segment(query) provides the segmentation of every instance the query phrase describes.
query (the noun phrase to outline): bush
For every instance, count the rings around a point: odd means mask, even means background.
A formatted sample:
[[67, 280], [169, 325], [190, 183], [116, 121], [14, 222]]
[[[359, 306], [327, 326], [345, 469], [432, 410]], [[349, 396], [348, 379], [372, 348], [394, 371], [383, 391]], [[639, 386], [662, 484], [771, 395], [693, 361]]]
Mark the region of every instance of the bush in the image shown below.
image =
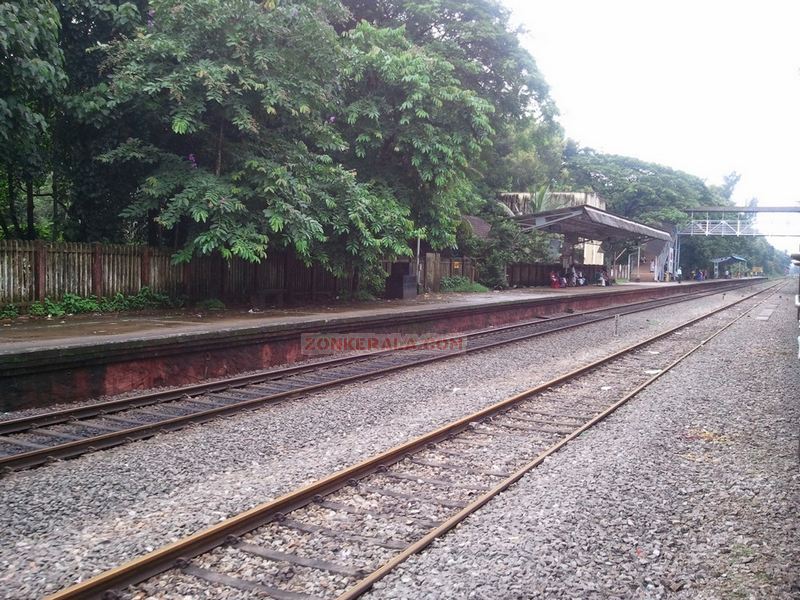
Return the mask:
[[[128, 296], [119, 293], [111, 297], [100, 298], [93, 296], [84, 297], [69, 293], [65, 294], [61, 301], [55, 301], [46, 297], [44, 301], [34, 301], [28, 307], [28, 314], [33, 317], [60, 317], [66, 314], [77, 314], [97, 312], [116, 312], [142, 310], [148, 308], [182, 306], [186, 300], [178, 298], [174, 303], [166, 294], [154, 292], [145, 286], [137, 294]], [[0, 311], [0, 318], [16, 318], [20, 312], [12, 304]]]
[[126, 310], [128, 306], [125, 296], [118, 292], [117, 294], [111, 297], [101, 298], [100, 303], [100, 308], [101, 312], [118, 312]]
[[53, 301], [46, 297], [45, 302], [45, 307], [47, 314], [55, 317], [59, 317], [65, 315], [65, 311], [63, 307], [60, 303]]
[[221, 300], [214, 298], [210, 298], [199, 302], [196, 304], [196, 308], [200, 310], [210, 311], [223, 310], [227, 307]]
[[440, 288], [442, 292], [485, 292], [489, 291], [489, 288], [476, 282], [471, 281], [469, 278], [462, 276], [442, 277]]
[[13, 304], [9, 304], [4, 307], [0, 309], [0, 319], [16, 319], [19, 315], [19, 309]]
[[82, 297], [73, 294], [67, 293], [61, 301], [59, 307], [62, 312], [68, 314], [78, 314], [90, 312], [98, 312], [100, 309], [100, 305], [96, 296]]
[[38, 301], [34, 301], [28, 308], [28, 315], [35, 317], [44, 317], [48, 315], [47, 309], [44, 303]]

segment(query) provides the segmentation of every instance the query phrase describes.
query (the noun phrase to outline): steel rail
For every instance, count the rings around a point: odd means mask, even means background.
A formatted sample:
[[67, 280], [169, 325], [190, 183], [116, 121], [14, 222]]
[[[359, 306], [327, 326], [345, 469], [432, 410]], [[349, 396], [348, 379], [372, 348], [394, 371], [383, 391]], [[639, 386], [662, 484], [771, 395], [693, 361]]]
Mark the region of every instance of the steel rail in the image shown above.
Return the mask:
[[[245, 400], [180, 416], [168, 417], [158, 421], [42, 448], [0, 457], [0, 470], [5, 473], [41, 465], [59, 459], [73, 458], [83, 454], [151, 437], [159, 433], [175, 431], [191, 425], [204, 423], [217, 418], [256, 408], [261, 405], [388, 374], [398, 371], [497, 347], [610, 319], [618, 315], [628, 315], [731, 290], [726, 286], [725, 290], [716, 290], [685, 297], [651, 300], [556, 317], [545, 321], [529, 321], [437, 339], [445, 342], [456, 339], [494, 335], [506, 331], [569, 319], [579, 318], [596, 313], [609, 312], [613, 314], [541, 331], [528, 332], [522, 335], [474, 346], [469, 346], [457, 352], [443, 352], [404, 363], [373, 369], [369, 371]], [[190, 399], [189, 391], [199, 393], [222, 390], [275, 379], [269, 372], [235, 378], [236, 386], [226, 385], [226, 381], [187, 387], [156, 393], [139, 403], [140, 396], [133, 399], [137, 403], [114, 412], [165, 402], [171, 400]], [[349, 362], [364, 362], [377, 356], [398, 353], [409, 346], [361, 355], [344, 357], [270, 372], [279, 374], [283, 377]], [[27, 422], [29, 431], [31, 421], [40, 428], [56, 422], [43, 423], [42, 417], [53, 413], [12, 421], [12, 426], [21, 427], [23, 421]], [[132, 399], [126, 399], [92, 406], [101, 409], [109, 404], [119, 405]], [[91, 406], [59, 412], [89, 410]], [[106, 414], [100, 410], [83, 418]]]
[[[212, 382], [196, 384], [72, 408], [63, 409], [20, 418], [0, 421], [0, 436], [100, 416], [211, 392], [217, 392], [241, 387], [346, 363], [363, 361], [410, 348], [407, 346], [363, 353], [263, 371], [247, 375], [236, 376]], [[458, 339], [468, 339], [537, 325], [545, 322], [550, 323], [626, 308], [639, 307], [624, 314], [631, 314], [665, 305], [692, 300], [744, 287], [752, 282], [738, 283], [733, 285], [709, 291], [701, 291], [676, 297], [644, 300], [633, 303], [610, 306], [549, 318], [542, 318], [495, 327], [490, 327], [437, 338], [435, 340], [447, 342]], [[575, 326], [590, 324], [582, 322]], [[598, 317], [594, 322], [604, 320]]]
[[[412, 453], [464, 431], [473, 423], [502, 412], [528, 398], [583, 374], [759, 295], [775, 291], [782, 283], [760, 290], [597, 360], [471, 414], [301, 488], [255, 507], [210, 527], [49, 596], [46, 600], [96, 599], [116, 597], [114, 591], [143, 581], [172, 568], [185, 566], [190, 559], [274, 520], [282, 519], [286, 513], [306, 505], [355, 481], [402, 460]], [[442, 532], [451, 529], [456, 523], [448, 520], [400, 554], [406, 558], [427, 545], [438, 536], [430, 537], [433, 533], [448, 525]], [[362, 593], [388, 571], [382, 567], [347, 591], [358, 590], [357, 594], [341, 598], [353, 598]], [[476, 510], [490, 499], [485, 494], [457, 514], [463, 517]], [[504, 482], [503, 490], [525, 474], [519, 470]], [[766, 297], [724, 327], [729, 327], [770, 297]], [[586, 424], [569, 435], [568, 440], [573, 439], [587, 429]], [[549, 450], [550, 454], [565, 445], [559, 442]], [[547, 456], [539, 455], [536, 464], [540, 464]], [[698, 344], [702, 346], [722, 331]], [[654, 377], [645, 382], [647, 386], [658, 377]], [[642, 389], [644, 385], [634, 390], [630, 397]], [[388, 564], [396, 565], [393, 558]]]
[[335, 600], [354, 600], [364, 594], [378, 581], [411, 556], [422, 551], [434, 541], [448, 532], [505, 490], [576, 438], [608, 417], [665, 374], [736, 323], [769, 298], [769, 296], [732, 320], [631, 391], [615, 403], [539, 454], [489, 491], [480, 496], [415, 542], [338, 596]]

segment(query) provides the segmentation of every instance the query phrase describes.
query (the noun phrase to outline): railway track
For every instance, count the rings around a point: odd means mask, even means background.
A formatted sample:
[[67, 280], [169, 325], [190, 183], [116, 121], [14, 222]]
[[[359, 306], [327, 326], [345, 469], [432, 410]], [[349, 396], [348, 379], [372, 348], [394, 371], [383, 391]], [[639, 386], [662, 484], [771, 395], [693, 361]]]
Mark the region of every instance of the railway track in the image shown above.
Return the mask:
[[746, 284], [732, 282], [730, 287], [672, 298], [645, 301], [557, 317], [540, 319], [439, 338], [445, 345], [452, 340], [461, 340], [461, 349], [449, 351], [437, 349], [394, 349], [336, 358], [231, 378], [221, 381], [189, 386], [0, 422], [0, 472], [5, 473], [38, 466], [59, 459], [72, 458], [90, 452], [153, 436], [292, 397], [375, 377], [459, 355], [488, 349], [647, 310], [651, 310], [739, 288]]
[[279, 600], [350, 599], [358, 597], [408, 557], [426, 547], [583, 432], [608, 416], [647, 386], [775, 294], [782, 283], [757, 292], [484, 409], [309, 485], [51, 596], [49, 600], [165, 597], [212, 597], [232, 588]]

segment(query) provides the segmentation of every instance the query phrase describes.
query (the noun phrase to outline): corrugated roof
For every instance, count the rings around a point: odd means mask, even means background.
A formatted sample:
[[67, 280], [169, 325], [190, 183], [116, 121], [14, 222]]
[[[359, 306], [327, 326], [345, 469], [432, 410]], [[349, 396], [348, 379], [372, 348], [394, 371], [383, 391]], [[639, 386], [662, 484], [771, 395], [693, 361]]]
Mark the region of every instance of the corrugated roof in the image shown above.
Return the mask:
[[475, 236], [483, 239], [487, 239], [491, 230], [491, 224], [479, 217], [473, 216], [463, 216], [464, 221], [468, 224]]
[[569, 207], [527, 215], [523, 215], [515, 218], [524, 229], [533, 229], [562, 234], [571, 233], [585, 240], [594, 240], [599, 241], [656, 240], [671, 241], [671, 237], [668, 232], [589, 206]]
[[726, 262], [732, 262], [736, 261], [741, 262], [749, 262], [745, 258], [734, 255], [729, 256], [725, 257], [711, 259], [712, 263], [718, 264]]

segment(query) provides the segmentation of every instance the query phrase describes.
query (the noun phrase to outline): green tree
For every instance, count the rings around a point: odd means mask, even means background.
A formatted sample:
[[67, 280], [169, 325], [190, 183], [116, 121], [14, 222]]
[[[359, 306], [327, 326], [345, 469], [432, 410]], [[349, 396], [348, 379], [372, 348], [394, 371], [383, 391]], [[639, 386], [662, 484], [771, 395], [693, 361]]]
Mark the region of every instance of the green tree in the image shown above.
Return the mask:
[[429, 242], [435, 248], [452, 246], [461, 211], [479, 202], [469, 178], [469, 164], [479, 157], [482, 145], [489, 143], [491, 105], [471, 91], [463, 89], [453, 74], [453, 66], [441, 57], [414, 46], [406, 38], [402, 29], [378, 28], [363, 21], [345, 34], [347, 59], [342, 75], [345, 102], [341, 130], [348, 143], [347, 151], [340, 156], [346, 164], [358, 170], [362, 180], [390, 187], [403, 205], [409, 207], [417, 226], [423, 229]]
[[440, 56], [454, 66], [454, 74], [464, 89], [469, 89], [492, 104], [494, 111], [492, 123], [495, 128], [511, 117], [522, 117], [535, 112], [548, 116], [556, 114], [555, 105], [549, 95], [549, 89], [532, 56], [519, 43], [519, 31], [511, 28], [509, 23], [510, 11], [496, 0], [344, 0], [344, 4], [352, 13], [347, 28], [353, 28], [358, 21], [364, 20], [380, 27], [403, 27], [407, 38], [414, 44]]
[[[670, 228], [688, 221], [686, 209], [702, 206], [731, 204], [730, 198], [741, 176], [734, 172], [724, 176], [722, 186], [709, 186], [699, 178], [681, 171], [629, 157], [602, 154], [589, 149], [573, 149], [567, 161], [570, 185], [592, 189], [606, 199], [610, 211], [660, 227]], [[769, 244], [764, 238], [721, 236], [684, 236], [681, 241], [681, 265], [686, 275], [692, 268], [713, 271], [711, 259], [733, 254], [747, 258], [750, 266], [763, 266], [768, 273], [782, 273], [786, 263], [784, 255]], [[609, 250], [617, 251], [622, 248], [614, 247]]]
[[712, 259], [735, 255], [747, 259], [747, 269], [757, 266], [763, 267], [766, 274], [777, 275], [782, 275], [789, 262], [788, 257], [782, 252], [774, 248], [764, 237], [693, 236], [682, 237], [681, 248], [681, 261], [685, 275], [692, 269], [704, 269], [712, 274], [713, 268]]
[[[524, 191], [548, 183], [560, 173], [562, 133], [554, 118], [557, 112], [547, 86], [532, 56], [520, 45], [519, 32], [509, 25], [509, 10], [495, 0], [343, 0], [352, 17], [341, 30], [354, 29], [360, 21], [366, 21], [379, 28], [401, 28], [413, 49], [450, 66], [450, 79], [462, 90], [473, 94], [492, 110], [485, 113], [488, 133], [478, 155], [472, 152], [467, 164], [459, 167], [457, 180], [446, 196], [456, 199], [437, 203], [425, 189], [410, 184], [407, 189], [416, 196], [418, 202], [432, 207], [431, 213], [441, 219], [449, 215], [448, 219], [438, 224], [439, 233], [430, 237], [435, 247], [452, 245], [452, 232], [460, 213], [476, 213], [482, 203], [493, 198], [498, 190]], [[476, 133], [464, 128], [454, 130], [463, 138], [468, 139]], [[367, 171], [380, 176], [381, 164], [367, 166]], [[429, 228], [430, 214], [420, 222]], [[458, 145], [461, 141], [455, 138], [449, 145]]]
[[[50, 121], [54, 103], [66, 80], [63, 68], [63, 56], [58, 44], [60, 22], [58, 13], [52, 2], [45, 0], [0, 2], [0, 159], [5, 169], [5, 184], [0, 202], [0, 228], [4, 236], [36, 238], [34, 211], [35, 186], [46, 176], [48, 168], [48, 149], [50, 142]], [[17, 196], [22, 186], [26, 197], [26, 218], [24, 227], [17, 206]]]
[[508, 265], [514, 263], [524, 263], [547, 262], [553, 260], [550, 250], [550, 240], [553, 236], [534, 231], [526, 232], [521, 229], [517, 222], [508, 218], [508, 214], [495, 202], [486, 204], [480, 216], [492, 225], [487, 239], [482, 239], [474, 235], [469, 227], [460, 227], [458, 234], [458, 247], [461, 253], [474, 258], [478, 267], [479, 281], [489, 287], [499, 289], [508, 287], [507, 270]]
[[717, 196], [723, 200], [723, 204], [729, 204], [731, 200], [734, 189], [741, 179], [741, 175], [735, 171], [733, 171], [723, 177], [723, 183], [718, 186], [714, 185], [708, 186]]
[[130, 206], [145, 170], [132, 164], [110, 164], [99, 161], [97, 157], [121, 144], [127, 139], [161, 125], [149, 113], [115, 110], [109, 92], [108, 74], [102, 70], [105, 53], [101, 50], [105, 45], [134, 35], [137, 27], [145, 25], [147, 1], [93, 0], [56, 0], [62, 23], [60, 40], [68, 82], [59, 102], [53, 125], [52, 215], [55, 220], [53, 233], [68, 240], [126, 242], [142, 240], [146, 232], [130, 228], [130, 221], [121, 217], [121, 212]]
[[216, 252], [258, 261], [272, 248], [290, 248], [306, 261], [317, 261], [335, 272], [376, 265], [380, 259], [409, 252], [406, 240], [413, 230], [406, 211], [385, 188], [358, 181], [354, 173], [336, 162], [331, 154], [343, 152], [347, 146], [331, 117], [338, 100], [339, 77], [346, 56], [331, 23], [344, 15], [334, 1], [258, 4], [245, 0], [200, 0], [189, 3], [162, 0], [151, 3], [151, 23], [133, 38], [111, 44], [108, 67], [112, 70], [111, 95], [118, 109], [156, 115], [161, 124], [142, 139], [132, 139], [104, 156], [105, 161], [147, 164], [151, 169], [129, 214], [140, 218], [154, 211], [161, 226], [175, 231], [180, 248], [176, 258], [187, 261], [193, 254]]
[[653, 225], [683, 223], [689, 218], [684, 209], [715, 203], [716, 196], [700, 178], [668, 167], [623, 156], [601, 154], [587, 147], [576, 151], [567, 161], [567, 184], [575, 188], [592, 190], [605, 199], [609, 211]]

